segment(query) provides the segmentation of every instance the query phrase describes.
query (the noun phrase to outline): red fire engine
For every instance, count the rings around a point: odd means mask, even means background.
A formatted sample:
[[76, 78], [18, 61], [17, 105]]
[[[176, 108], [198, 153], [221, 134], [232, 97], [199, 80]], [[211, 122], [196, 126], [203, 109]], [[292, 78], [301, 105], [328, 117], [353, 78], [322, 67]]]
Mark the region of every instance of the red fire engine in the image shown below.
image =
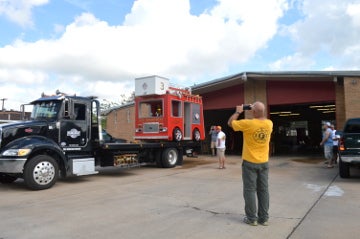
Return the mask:
[[192, 95], [190, 89], [182, 89], [169, 86], [169, 80], [159, 76], [150, 76], [135, 79], [135, 126], [136, 130], [135, 135], [135, 139], [140, 140], [158, 140], [177, 141], [188, 140], [199, 141], [205, 138], [204, 128], [203, 111], [202, 98], [197, 95]]

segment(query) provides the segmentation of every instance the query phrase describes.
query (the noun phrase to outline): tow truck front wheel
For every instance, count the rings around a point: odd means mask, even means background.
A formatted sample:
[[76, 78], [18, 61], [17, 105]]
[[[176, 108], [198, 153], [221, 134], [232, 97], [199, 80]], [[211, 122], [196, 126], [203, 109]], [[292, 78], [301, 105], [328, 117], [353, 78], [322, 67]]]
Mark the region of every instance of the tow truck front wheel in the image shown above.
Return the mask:
[[175, 148], [168, 148], [164, 150], [162, 156], [162, 163], [163, 167], [168, 168], [170, 168], [175, 167], [179, 159], [179, 154], [177, 149]]
[[27, 186], [31, 189], [36, 190], [40, 190], [47, 189], [53, 186], [57, 182], [59, 172], [59, 168], [57, 162], [51, 157], [47, 155], [38, 155], [33, 158], [25, 165], [24, 172], [24, 180]]

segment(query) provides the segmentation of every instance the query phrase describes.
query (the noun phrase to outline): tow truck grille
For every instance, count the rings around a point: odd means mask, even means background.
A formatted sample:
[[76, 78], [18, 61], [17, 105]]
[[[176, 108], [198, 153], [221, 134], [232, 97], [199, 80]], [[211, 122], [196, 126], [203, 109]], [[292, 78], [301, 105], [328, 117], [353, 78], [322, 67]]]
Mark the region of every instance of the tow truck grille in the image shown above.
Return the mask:
[[143, 127], [143, 132], [146, 133], [158, 133], [159, 131], [159, 123], [145, 123]]

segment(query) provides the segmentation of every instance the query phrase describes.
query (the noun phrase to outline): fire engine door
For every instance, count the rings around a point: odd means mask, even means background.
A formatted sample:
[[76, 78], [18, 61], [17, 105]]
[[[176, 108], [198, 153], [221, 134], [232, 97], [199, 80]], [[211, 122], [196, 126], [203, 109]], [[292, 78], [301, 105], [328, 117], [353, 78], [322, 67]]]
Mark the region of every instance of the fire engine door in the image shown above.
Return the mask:
[[200, 109], [200, 105], [198, 104], [192, 104], [192, 124], [195, 124], [200, 125], [201, 120], [200, 117], [201, 114]]
[[85, 102], [72, 101], [68, 103], [71, 104], [72, 113], [70, 113], [69, 119], [62, 119], [60, 126], [60, 143], [61, 147], [70, 148], [74, 148], [85, 147], [88, 141], [88, 128], [89, 114], [87, 113], [89, 108]]
[[191, 107], [191, 103], [187, 102], [184, 102], [184, 138], [188, 138], [191, 137]]

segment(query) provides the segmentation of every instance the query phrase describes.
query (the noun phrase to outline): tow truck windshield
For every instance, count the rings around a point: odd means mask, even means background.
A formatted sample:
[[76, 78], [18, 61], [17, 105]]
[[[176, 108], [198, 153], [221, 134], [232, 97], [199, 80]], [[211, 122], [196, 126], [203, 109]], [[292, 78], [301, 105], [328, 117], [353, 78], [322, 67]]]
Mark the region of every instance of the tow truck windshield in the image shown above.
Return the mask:
[[34, 103], [32, 112], [31, 117], [32, 120], [48, 120], [46, 121], [56, 120], [61, 106], [61, 101], [45, 101], [43, 102], [38, 102]]

